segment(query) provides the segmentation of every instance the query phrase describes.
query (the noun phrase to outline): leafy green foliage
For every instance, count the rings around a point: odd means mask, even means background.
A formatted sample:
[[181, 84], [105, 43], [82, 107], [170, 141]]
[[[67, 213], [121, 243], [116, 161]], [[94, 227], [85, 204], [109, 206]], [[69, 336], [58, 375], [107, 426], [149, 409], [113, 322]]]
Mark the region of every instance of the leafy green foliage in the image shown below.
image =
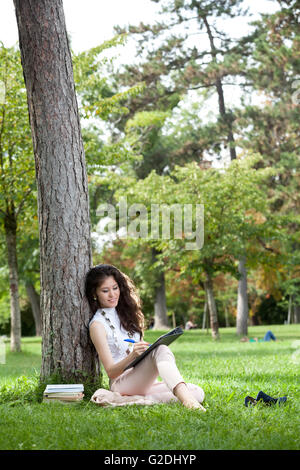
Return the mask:
[[0, 387], [0, 404], [7, 403], [11, 406], [27, 403], [33, 403], [38, 401], [38, 395], [36, 392], [38, 385], [38, 375], [28, 377], [23, 375], [18, 377], [15, 381], [8, 384], [5, 384]]
[[4, 218], [8, 218], [13, 216], [15, 211], [16, 216], [22, 212], [24, 206], [32, 209], [23, 214], [24, 223], [31, 218], [35, 200], [34, 196], [35, 184], [35, 170], [30, 129], [28, 115], [26, 93], [21, 64], [19, 51], [14, 48], [7, 48], [0, 46], [0, 80], [3, 85], [3, 98], [0, 102], [0, 215], [0, 221], [3, 229]]
[[299, 86], [297, 79], [300, 72], [299, 31], [296, 18], [299, 10], [295, 2], [280, 2], [281, 7], [276, 13], [263, 16], [261, 20], [254, 23], [256, 30], [251, 53], [246, 69], [246, 73], [252, 83], [253, 89], [258, 91], [261, 97], [260, 103], [246, 106], [237, 112], [237, 127], [242, 134], [241, 145], [244, 149], [251, 149], [260, 153], [264, 157], [260, 165], [274, 168], [274, 176], [269, 181], [267, 193], [271, 210], [281, 232], [281, 266], [278, 270], [278, 283], [282, 289], [282, 302], [287, 306], [289, 297], [293, 297], [296, 306], [300, 304], [299, 290], [299, 240], [300, 228], [299, 209], [300, 169], [299, 148], [300, 144], [298, 126], [300, 115], [300, 109], [297, 97]]
[[[181, 167], [177, 166], [171, 174], [163, 176], [153, 172], [143, 180], [138, 180], [118, 177], [118, 184], [120, 188], [115, 195], [116, 199], [126, 195], [129, 204], [140, 203], [147, 207], [149, 241], [151, 240], [150, 219], [152, 204], [166, 204], [170, 207], [174, 204], [179, 204], [181, 209], [187, 204], [204, 204], [205, 217], [204, 222], [204, 246], [193, 253], [186, 251], [184, 247], [187, 240], [174, 240], [174, 234], [170, 230], [170, 240], [163, 240], [151, 241], [155, 246], [163, 251], [162, 258], [166, 264], [166, 258], [187, 267], [188, 259], [198, 261], [199, 274], [205, 267], [217, 272], [223, 269], [236, 272], [235, 262], [248, 244], [253, 243], [255, 238], [262, 238], [266, 240], [277, 233], [274, 227], [274, 221], [268, 220], [268, 209], [264, 191], [264, 184], [272, 175], [272, 169], [257, 170], [252, 167], [261, 157], [256, 156], [251, 158], [235, 161], [225, 170], [216, 170], [212, 169], [204, 171], [194, 162]], [[261, 258], [261, 249], [256, 255]], [[162, 218], [160, 218], [160, 228], [162, 223]], [[171, 230], [174, 226], [174, 219]]]
[[[7, 266], [8, 235], [12, 235], [11, 239], [15, 240], [15, 236], [22, 238], [22, 246], [19, 245], [21, 255], [19, 260], [22, 274], [26, 276], [24, 266], [30, 258], [30, 250], [23, 250], [31, 237], [35, 237], [37, 243], [37, 221], [36, 212], [37, 208], [36, 193], [35, 168], [28, 114], [26, 92], [21, 64], [20, 54], [18, 48], [6, 48], [1, 44], [0, 49], [0, 82], [3, 92], [0, 101], [0, 229], [3, 248], [0, 252], [1, 265]], [[5, 266], [0, 272], [0, 284], [3, 289], [0, 296], [0, 323], [5, 328], [9, 320], [10, 310], [8, 299], [9, 283], [8, 270]], [[15, 247], [10, 247], [10, 251], [17, 251], [18, 239]]]

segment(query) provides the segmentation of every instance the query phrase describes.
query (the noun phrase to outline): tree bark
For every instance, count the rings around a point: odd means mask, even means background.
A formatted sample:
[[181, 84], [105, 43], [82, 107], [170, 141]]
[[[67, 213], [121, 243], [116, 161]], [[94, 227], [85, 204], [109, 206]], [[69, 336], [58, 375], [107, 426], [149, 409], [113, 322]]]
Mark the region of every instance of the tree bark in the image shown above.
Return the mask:
[[295, 305], [294, 308], [294, 323], [296, 324], [300, 323], [300, 307], [299, 305]]
[[[157, 280], [158, 284], [155, 290], [154, 314], [154, 324], [153, 329], [160, 330], [169, 329], [169, 324], [167, 316], [166, 298], [165, 291], [165, 279], [163, 271], [157, 271]], [[154, 248], [152, 248], [152, 258], [154, 263], [156, 260], [157, 250]]]
[[21, 351], [21, 316], [19, 302], [18, 271], [17, 258], [16, 239], [17, 223], [15, 215], [14, 206], [12, 205], [10, 212], [5, 215], [4, 224], [6, 238], [7, 256], [9, 271], [10, 304], [11, 310], [11, 321], [10, 344], [11, 352], [17, 352]]
[[42, 334], [42, 324], [41, 320], [40, 303], [40, 298], [32, 282], [26, 282], [26, 286], [25, 284], [27, 294], [31, 305], [35, 326], [36, 336], [41, 336]]
[[65, 24], [62, 0], [14, 0], [18, 26], [22, 64], [27, 92], [28, 104], [34, 151], [38, 192], [38, 209], [40, 238], [41, 308], [43, 328], [42, 337], [42, 361], [41, 374], [42, 380], [55, 373], [59, 373], [63, 380], [75, 382], [89, 380], [96, 380], [99, 371], [94, 348], [88, 334], [88, 322], [91, 316], [87, 301], [84, 295], [84, 280], [86, 272], [91, 266], [91, 248], [88, 192], [85, 160], [74, 84], [72, 64]]
[[207, 272], [206, 275], [206, 280], [204, 281], [204, 285], [206, 296], [206, 300], [208, 308], [210, 319], [210, 324], [212, 332], [212, 338], [215, 340], [219, 339], [219, 328], [217, 310], [214, 296], [213, 291], [213, 283], [211, 278], [209, 274]]
[[239, 261], [239, 265], [238, 270], [241, 276], [238, 282], [238, 289], [237, 312], [237, 334], [240, 335], [247, 336], [248, 332], [248, 307], [247, 284], [247, 278], [246, 261], [246, 257], [242, 257]]

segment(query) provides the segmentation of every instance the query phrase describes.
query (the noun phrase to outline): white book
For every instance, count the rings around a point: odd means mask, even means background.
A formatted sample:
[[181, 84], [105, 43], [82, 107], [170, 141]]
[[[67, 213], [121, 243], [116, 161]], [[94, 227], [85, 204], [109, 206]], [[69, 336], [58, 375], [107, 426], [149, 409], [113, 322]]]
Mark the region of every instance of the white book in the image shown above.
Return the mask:
[[47, 387], [50, 388], [63, 388], [67, 387], [68, 388], [72, 388], [83, 387], [83, 384], [48, 384]]
[[84, 391], [84, 387], [83, 384], [55, 384], [53, 385], [47, 385], [44, 393], [48, 393], [65, 392], [70, 392], [75, 393], [82, 392]]
[[75, 397], [81, 394], [82, 392], [75, 393], [71, 392], [67, 392], [63, 394], [59, 392], [50, 392], [45, 390], [43, 394], [45, 396], [51, 397], [54, 396], [64, 396]]

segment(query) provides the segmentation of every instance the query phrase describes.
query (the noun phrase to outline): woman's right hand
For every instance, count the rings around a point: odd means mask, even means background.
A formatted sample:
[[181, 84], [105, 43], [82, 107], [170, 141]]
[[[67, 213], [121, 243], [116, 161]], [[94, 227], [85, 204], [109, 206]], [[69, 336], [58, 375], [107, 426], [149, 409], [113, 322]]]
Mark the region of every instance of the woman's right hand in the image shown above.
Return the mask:
[[138, 357], [140, 355], [145, 351], [147, 350], [150, 345], [150, 343], [142, 341], [139, 342], [134, 344], [134, 345], [133, 349], [131, 353], [134, 359]]

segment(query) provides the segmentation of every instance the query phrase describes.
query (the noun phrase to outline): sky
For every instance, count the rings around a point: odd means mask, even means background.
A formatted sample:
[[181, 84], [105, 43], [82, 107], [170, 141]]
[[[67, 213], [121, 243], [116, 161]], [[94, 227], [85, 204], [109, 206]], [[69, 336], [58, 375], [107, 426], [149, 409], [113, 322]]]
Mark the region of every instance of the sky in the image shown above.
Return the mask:
[[[72, 39], [72, 47], [75, 52], [80, 52], [100, 44], [105, 40], [109, 39], [114, 35], [113, 28], [114, 24], [125, 25], [131, 23], [137, 23], [141, 21], [149, 21], [154, 18], [155, 11], [158, 11], [158, 5], [148, 0], [63, 0], [67, 30]], [[18, 34], [13, 0], [0, 0], [0, 40], [8, 47], [14, 45], [18, 40]]]
[[[159, 4], [155, 3], [150, 0], [63, 0], [67, 30], [72, 39], [72, 48], [77, 53], [98, 45], [104, 41], [113, 37], [113, 26], [117, 24], [123, 26], [130, 24], [137, 24], [141, 21], [152, 23], [158, 19], [157, 14], [160, 8]], [[13, 0], [0, 0], [0, 39], [8, 48], [18, 42], [18, 34], [15, 14]], [[245, 0], [253, 13], [264, 12], [269, 12], [274, 10], [274, 1], [270, 0]], [[239, 18], [232, 22], [231, 33], [238, 36], [244, 33], [247, 26], [243, 18]]]

